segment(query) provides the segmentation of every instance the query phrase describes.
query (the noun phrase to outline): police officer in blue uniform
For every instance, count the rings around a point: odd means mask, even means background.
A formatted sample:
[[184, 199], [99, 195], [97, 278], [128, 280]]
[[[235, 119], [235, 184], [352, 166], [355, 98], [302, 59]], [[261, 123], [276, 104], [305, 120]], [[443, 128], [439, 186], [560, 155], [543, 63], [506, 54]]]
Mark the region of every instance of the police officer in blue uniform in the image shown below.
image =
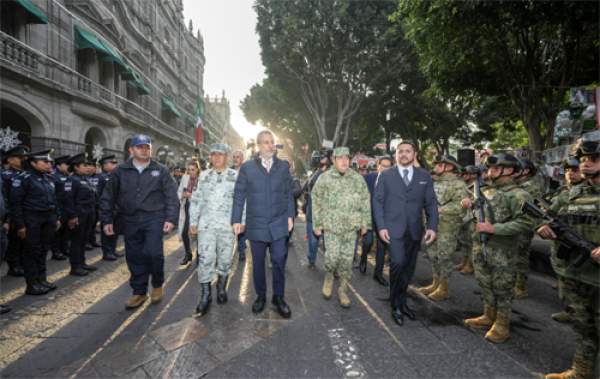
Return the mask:
[[72, 158], [71, 154], [66, 156], [62, 156], [54, 159], [56, 171], [52, 176], [57, 200], [60, 208], [62, 209], [60, 223], [61, 221], [61, 227], [55, 234], [54, 242], [52, 248], [52, 259], [57, 260], [63, 260], [67, 259], [69, 246], [70, 230], [68, 227], [68, 221], [66, 217], [66, 212], [64, 212], [64, 186], [69, 176], [68, 167], [68, 161]]
[[[24, 277], [24, 272], [22, 265], [23, 245], [23, 240], [18, 236], [14, 221], [10, 215], [10, 208], [9, 210], [9, 219], [8, 244], [5, 255], [5, 260], [7, 261], [9, 268], [7, 275], [17, 277]], [[20, 173], [24, 171], [22, 165], [23, 155], [29, 152], [29, 148], [23, 145], [19, 145], [14, 147], [6, 152], [7, 160], [11, 167], [3, 172], [2, 176], [4, 188], [4, 194], [6, 199], [10, 199], [10, 195], [12, 187], [13, 180], [17, 178]]]
[[94, 216], [96, 205], [96, 190], [94, 186], [87, 178], [89, 173], [89, 169], [86, 157], [87, 153], [81, 153], [72, 157], [69, 161], [69, 170], [72, 174], [65, 183], [64, 192], [64, 203], [68, 221], [68, 226], [71, 230], [71, 243], [69, 255], [71, 266], [70, 275], [79, 276], [87, 276], [89, 271], [96, 271], [96, 266], [87, 265], [85, 259], [85, 244], [89, 237], [90, 231], [93, 226]]
[[[125, 255], [116, 251], [116, 248], [118, 237], [121, 233], [123, 227], [122, 216], [119, 210], [118, 206], [116, 206], [115, 211], [113, 227], [115, 234], [110, 236], [105, 234], [104, 230], [101, 230], [101, 243], [103, 254], [103, 260], [115, 260], [119, 257], [123, 257]], [[111, 155], [98, 159], [103, 171], [99, 175], [100, 178], [97, 186], [98, 198], [100, 199], [105, 188], [110, 181], [112, 171], [114, 170], [118, 163], [115, 156]]]
[[151, 301], [156, 303], [162, 300], [163, 293], [164, 269], [163, 232], [171, 232], [178, 217], [179, 200], [175, 183], [166, 167], [152, 160], [151, 139], [144, 135], [137, 135], [132, 140], [131, 152], [134, 157], [114, 168], [110, 180], [102, 195], [100, 216], [104, 232], [109, 236], [115, 235], [115, 206], [118, 206], [123, 215], [126, 259], [131, 274], [130, 283], [133, 290], [133, 296], [126, 304], [126, 308], [135, 308], [147, 300], [148, 284], [150, 277], [152, 286]]
[[98, 207], [100, 199], [99, 195], [102, 193], [98, 190], [98, 186], [100, 181], [100, 175], [98, 172], [98, 162], [97, 158], [92, 160], [88, 161], [88, 164], [90, 173], [88, 176], [89, 181], [93, 184], [96, 189], [96, 193], [97, 197], [96, 202], [97, 206], [93, 214], [94, 218], [92, 222], [93, 226], [86, 244], [86, 250], [92, 250], [97, 247], [102, 247], [97, 241], [96, 234], [96, 226], [99, 219]]
[[53, 160], [50, 155], [54, 150], [46, 150], [24, 154], [25, 160], [22, 164], [26, 170], [13, 180], [10, 196], [10, 210], [18, 237], [24, 241], [23, 263], [24, 273], [27, 285], [25, 293], [31, 295], [42, 295], [56, 289], [56, 285], [47, 281], [46, 270], [46, 253], [52, 244], [55, 232], [60, 228], [60, 218], [59, 205], [56, 197], [53, 179], [48, 173], [50, 167]]

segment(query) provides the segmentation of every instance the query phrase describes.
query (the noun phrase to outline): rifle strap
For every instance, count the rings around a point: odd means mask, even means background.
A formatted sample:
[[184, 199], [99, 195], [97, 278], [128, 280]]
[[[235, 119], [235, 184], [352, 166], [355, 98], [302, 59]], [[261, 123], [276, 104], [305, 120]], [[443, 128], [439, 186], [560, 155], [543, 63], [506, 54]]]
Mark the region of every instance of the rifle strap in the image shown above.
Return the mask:
[[486, 205], [487, 203], [488, 211], [489, 213], [491, 218], [490, 223], [494, 224], [496, 219], [495, 218], [495, 214], [493, 210], [492, 206], [490, 202], [487, 198], [483, 193], [481, 190], [480, 193], [481, 197], [484, 201]]

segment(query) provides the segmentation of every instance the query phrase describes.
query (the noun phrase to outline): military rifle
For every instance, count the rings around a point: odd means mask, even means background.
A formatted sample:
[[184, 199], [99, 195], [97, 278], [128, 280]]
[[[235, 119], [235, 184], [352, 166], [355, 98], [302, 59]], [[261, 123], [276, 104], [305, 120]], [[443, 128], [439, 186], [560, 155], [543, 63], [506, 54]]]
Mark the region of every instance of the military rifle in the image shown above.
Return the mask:
[[[558, 250], [557, 257], [565, 261], [569, 260], [571, 252], [579, 252], [579, 255], [573, 263], [575, 267], [579, 267], [589, 258], [591, 253], [597, 246], [594, 245], [582, 236], [577, 233], [565, 223], [557, 218], [553, 218], [539, 208], [534, 204], [528, 200], [526, 200], [523, 206], [523, 211], [528, 212], [539, 218], [546, 220], [548, 225], [556, 235], [561, 245]], [[599, 265], [594, 261], [594, 266], [599, 267]]]

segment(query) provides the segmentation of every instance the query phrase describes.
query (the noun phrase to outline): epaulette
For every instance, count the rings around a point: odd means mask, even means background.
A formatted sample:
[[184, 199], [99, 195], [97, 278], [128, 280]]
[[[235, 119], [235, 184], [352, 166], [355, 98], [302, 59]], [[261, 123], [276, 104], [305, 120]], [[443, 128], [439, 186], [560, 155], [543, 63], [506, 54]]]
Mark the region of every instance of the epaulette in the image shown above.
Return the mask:
[[19, 174], [20, 178], [22, 176], [24, 178], [28, 178], [31, 174], [25, 171]]

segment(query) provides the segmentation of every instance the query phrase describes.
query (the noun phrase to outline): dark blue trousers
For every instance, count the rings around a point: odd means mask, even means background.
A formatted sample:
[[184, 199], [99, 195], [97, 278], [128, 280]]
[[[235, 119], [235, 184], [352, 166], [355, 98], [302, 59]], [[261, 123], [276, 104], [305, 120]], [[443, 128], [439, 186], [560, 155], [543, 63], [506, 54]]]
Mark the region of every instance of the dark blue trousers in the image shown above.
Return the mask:
[[46, 277], [46, 260], [47, 252], [52, 244], [56, 227], [57, 216], [52, 216], [42, 217], [25, 215], [24, 220], [26, 231], [26, 236], [24, 240], [23, 265], [25, 279], [37, 279]]
[[86, 264], [85, 259], [85, 245], [88, 240], [90, 231], [92, 227], [92, 223], [94, 219], [93, 212], [95, 211], [91, 208], [78, 208], [77, 219], [78, 217], [78, 225], [71, 230], [71, 243], [69, 255], [71, 267], [73, 268], [82, 267]]
[[123, 217], [124, 227], [123, 231], [125, 244], [126, 256], [126, 260], [131, 274], [130, 283], [134, 295], [146, 295], [148, 291], [148, 282], [151, 274], [152, 277], [151, 282], [153, 288], [157, 288], [161, 287], [164, 281], [164, 261], [163, 238], [163, 229], [165, 221], [165, 214], [156, 214], [151, 216], [141, 217]]
[[96, 238], [96, 227], [98, 220], [98, 214], [96, 209], [94, 209], [92, 213], [92, 218], [93, 216], [92, 223], [92, 227], [90, 230], [88, 241], [90, 244], [95, 243], [96, 243], [97, 239]]
[[238, 252], [240, 253], [244, 253], [246, 249], [246, 235], [245, 231], [242, 233], [238, 234], [237, 239], [238, 237]]
[[22, 267], [22, 263], [24, 243], [22, 239], [18, 236], [17, 232], [17, 228], [15, 223], [11, 223], [7, 237], [8, 237], [8, 245], [4, 257], [8, 264], [9, 268], [14, 268], [20, 266]]
[[392, 307], [397, 307], [406, 303], [406, 292], [411, 279], [414, 273], [421, 240], [414, 241], [411, 236], [408, 228], [401, 239], [391, 239], [389, 246], [390, 257], [391, 261], [390, 266], [390, 301]]
[[285, 237], [273, 242], [250, 241], [253, 264], [253, 279], [256, 293], [259, 295], [265, 295], [267, 290], [265, 272], [265, 256], [267, 246], [270, 246], [270, 253], [272, 264], [273, 294], [284, 297], [285, 287], [285, 264], [287, 257], [287, 242], [288, 238]]
[[118, 240], [119, 235], [123, 233], [123, 218], [121, 214], [117, 214], [114, 218], [113, 223], [113, 230], [115, 234], [111, 236], [105, 234], [102, 227], [101, 238], [101, 243], [102, 247], [103, 255], [110, 253], [114, 253], [116, 251], [116, 247]]
[[69, 242], [71, 230], [68, 226], [68, 220], [63, 211], [61, 214], [61, 226], [59, 230], [55, 232], [54, 243], [53, 241], [52, 251], [55, 253], [62, 253], [68, 256], [69, 252]]
[[381, 275], [383, 272], [385, 253], [385, 248], [386, 246], [379, 236], [377, 230], [368, 230], [366, 234], [363, 237], [362, 255], [365, 255], [369, 253], [373, 244], [375, 235], [377, 235], [376, 265], [375, 270], [375, 274]]

